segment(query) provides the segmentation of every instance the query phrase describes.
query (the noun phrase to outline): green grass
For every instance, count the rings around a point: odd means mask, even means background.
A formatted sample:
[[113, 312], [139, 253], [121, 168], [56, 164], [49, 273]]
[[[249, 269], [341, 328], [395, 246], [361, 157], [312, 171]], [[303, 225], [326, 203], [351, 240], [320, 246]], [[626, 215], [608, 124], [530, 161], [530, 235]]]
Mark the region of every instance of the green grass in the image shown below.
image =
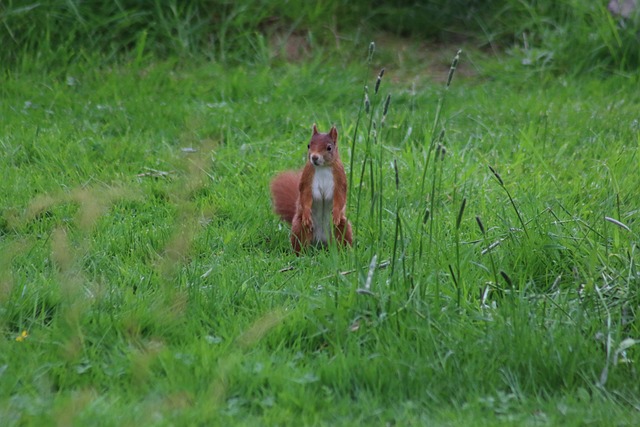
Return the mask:
[[[9, 73], [0, 89], [1, 100], [0, 287], [0, 416], [7, 425], [75, 424], [128, 425], [352, 425], [356, 424], [441, 425], [637, 425], [640, 415], [639, 349], [630, 339], [639, 339], [638, 196], [640, 173], [637, 77], [549, 78], [520, 71], [496, 73], [501, 64], [474, 51], [461, 55], [461, 72], [445, 90], [446, 69], [434, 79], [412, 63], [400, 68], [391, 47], [380, 45], [371, 65], [359, 60], [342, 63], [323, 56], [300, 64], [249, 65], [151, 60], [100, 69], [82, 65], [45, 72]], [[347, 212], [355, 227], [354, 249], [317, 251], [296, 258], [289, 249], [287, 228], [271, 211], [267, 183], [280, 170], [302, 167], [313, 122], [323, 130], [336, 123], [351, 190]], [[387, 67], [377, 95], [373, 89], [380, 66]], [[372, 109], [361, 110], [365, 80]], [[384, 102], [389, 93], [392, 99], [382, 126]]]
[[623, 19], [607, 11], [607, 1], [566, 0], [560, 3], [548, 0], [432, 0], [425, 2], [398, 0], [379, 2], [360, 0], [326, 0], [320, 3], [252, 0], [120, 0], [113, 2], [98, 0], [44, 0], [28, 2], [21, 0], [4, 0], [0, 7], [0, 69], [24, 71], [62, 69], [78, 64], [111, 65], [129, 61], [138, 64], [150, 58], [180, 58], [186, 60], [203, 57], [222, 64], [261, 62], [274, 59], [310, 59], [319, 48], [328, 48], [340, 55], [353, 56], [353, 46], [363, 44], [383, 31], [425, 42], [465, 42], [491, 50], [496, 54], [507, 52], [517, 64], [562, 74], [593, 72], [605, 74], [635, 71], [640, 64], [640, 12]]

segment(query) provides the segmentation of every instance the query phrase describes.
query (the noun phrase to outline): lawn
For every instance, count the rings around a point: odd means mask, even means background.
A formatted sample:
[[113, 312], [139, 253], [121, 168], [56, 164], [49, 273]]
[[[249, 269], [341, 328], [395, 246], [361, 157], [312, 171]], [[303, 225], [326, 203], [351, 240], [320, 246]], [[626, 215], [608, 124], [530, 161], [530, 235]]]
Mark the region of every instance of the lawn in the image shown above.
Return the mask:
[[[640, 128], [639, 73], [573, 76], [540, 72], [507, 55], [498, 56], [465, 46], [454, 74], [449, 68], [459, 46], [428, 47], [382, 40], [368, 60], [367, 44], [346, 60], [322, 51], [306, 60], [226, 64], [214, 61], [147, 58], [104, 66], [82, 64], [45, 71], [7, 71], [0, 87], [0, 177], [0, 417], [5, 425], [636, 425], [640, 422], [639, 338]], [[279, 170], [302, 168], [313, 122], [323, 131], [337, 125], [340, 151], [350, 181], [347, 214], [354, 226], [354, 248], [313, 250], [296, 258], [289, 246], [289, 228], [272, 213], [268, 182]]]

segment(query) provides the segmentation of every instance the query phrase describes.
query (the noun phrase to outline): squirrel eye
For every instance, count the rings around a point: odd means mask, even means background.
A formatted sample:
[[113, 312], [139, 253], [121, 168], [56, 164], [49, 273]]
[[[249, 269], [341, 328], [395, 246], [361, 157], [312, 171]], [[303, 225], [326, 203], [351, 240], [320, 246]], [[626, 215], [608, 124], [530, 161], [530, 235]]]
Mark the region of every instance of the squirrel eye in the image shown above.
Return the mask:
[[331, 144], [328, 144], [327, 147], [327, 151], [330, 151], [328, 152], [332, 151], [332, 147], [333, 148]]
[[310, 148], [310, 144], [308, 144], [307, 147], [308, 150]]

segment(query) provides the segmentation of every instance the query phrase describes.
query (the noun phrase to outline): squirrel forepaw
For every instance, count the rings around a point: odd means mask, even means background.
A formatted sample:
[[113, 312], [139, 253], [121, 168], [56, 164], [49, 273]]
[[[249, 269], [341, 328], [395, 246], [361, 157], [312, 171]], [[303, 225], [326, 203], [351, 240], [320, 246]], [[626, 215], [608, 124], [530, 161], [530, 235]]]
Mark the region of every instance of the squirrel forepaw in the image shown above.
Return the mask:
[[313, 228], [313, 224], [312, 219], [310, 215], [303, 215], [301, 219], [302, 226], [307, 229], [312, 230]]

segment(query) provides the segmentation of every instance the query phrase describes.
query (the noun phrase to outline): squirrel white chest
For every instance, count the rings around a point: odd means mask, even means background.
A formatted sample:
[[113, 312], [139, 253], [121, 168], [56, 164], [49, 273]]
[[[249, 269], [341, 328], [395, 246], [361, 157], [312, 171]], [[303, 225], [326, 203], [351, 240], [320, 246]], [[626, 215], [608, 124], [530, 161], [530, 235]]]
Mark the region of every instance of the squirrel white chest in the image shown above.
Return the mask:
[[333, 205], [334, 183], [332, 169], [329, 167], [316, 167], [312, 184], [312, 196], [313, 200], [312, 207], [312, 217], [314, 225], [313, 233], [314, 235], [313, 240], [317, 242], [327, 243], [328, 239], [331, 234], [331, 222]]
[[325, 200], [333, 201], [334, 183], [332, 169], [329, 167], [316, 167], [315, 170], [312, 186], [312, 194], [314, 201]]

